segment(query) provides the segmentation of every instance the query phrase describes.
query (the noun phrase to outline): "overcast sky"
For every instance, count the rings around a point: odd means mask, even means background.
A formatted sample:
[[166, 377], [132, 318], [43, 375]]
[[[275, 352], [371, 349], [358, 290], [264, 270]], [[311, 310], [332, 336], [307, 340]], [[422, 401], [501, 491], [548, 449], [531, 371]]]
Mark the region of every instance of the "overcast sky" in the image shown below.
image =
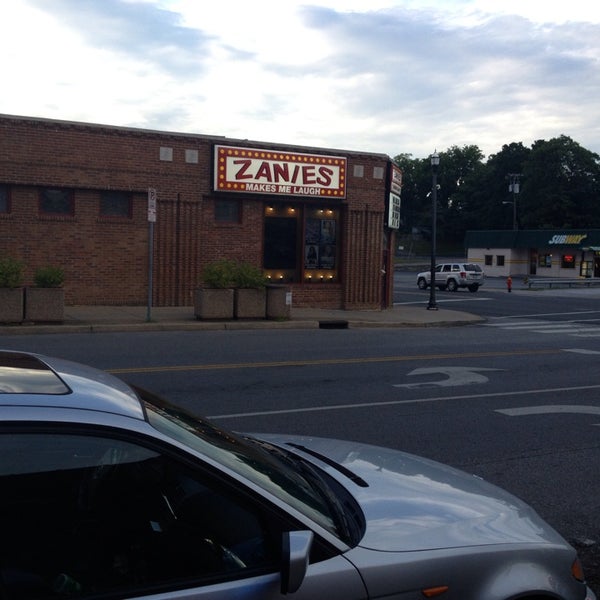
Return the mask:
[[600, 2], [591, 0], [342, 0], [146, 0], [13, 0], [0, 3], [1, 92], [0, 113], [135, 127], [388, 154], [408, 153], [419, 159], [454, 145], [476, 144], [486, 156], [499, 151], [505, 143], [522, 142], [529, 147], [535, 140], [567, 135], [588, 149], [600, 154]]

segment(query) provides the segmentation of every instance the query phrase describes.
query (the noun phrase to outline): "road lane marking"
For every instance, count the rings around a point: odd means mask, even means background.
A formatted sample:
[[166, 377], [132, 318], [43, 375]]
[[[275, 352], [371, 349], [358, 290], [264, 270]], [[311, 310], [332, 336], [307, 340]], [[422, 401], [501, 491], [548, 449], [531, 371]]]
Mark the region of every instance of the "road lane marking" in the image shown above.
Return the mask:
[[343, 404], [271, 410], [213, 415], [206, 418], [213, 419], [223, 419], [294, 414], [331, 411], [361, 408], [370, 408], [414, 404], [418, 404], [442, 401], [469, 400], [510, 397], [541, 394], [567, 392], [600, 389], [600, 384], [592, 385], [557, 388], [537, 389], [480, 394], [466, 395], [444, 396], [407, 400], [396, 400], [367, 403]]
[[[451, 303], [464, 302], [471, 301], [469, 302], [480, 301], [489, 301], [495, 298], [482, 297], [472, 298], [474, 297], [456, 298], [452, 299], [446, 298], [441, 298], [437, 297], [436, 300], [437, 303]], [[394, 302], [392, 306], [417, 305], [425, 304], [423, 300], [419, 301], [403, 302]]]
[[406, 362], [420, 360], [450, 360], [466, 358], [506, 357], [515, 356], [559, 354], [562, 349], [539, 350], [517, 350], [493, 352], [476, 352], [441, 354], [374, 357], [340, 358], [326, 359], [314, 359], [283, 361], [236, 363], [218, 363], [201, 365], [182, 365], [116, 368], [105, 371], [115, 374], [197, 371], [228, 370], [285, 367], [334, 365], [399, 362]]
[[422, 368], [416, 369], [408, 373], [407, 376], [419, 375], [440, 374], [448, 376], [443, 380], [414, 383], [400, 384], [393, 385], [393, 387], [414, 389], [419, 388], [436, 387], [434, 386], [445, 387], [460, 386], [476, 384], [483, 384], [488, 382], [490, 379], [479, 372], [484, 371], [500, 371], [501, 369], [453, 366], [451, 367], [438, 367]]
[[563, 350], [566, 352], [579, 353], [581, 354], [596, 355], [600, 354], [600, 351], [584, 349], [570, 348], [566, 349]]
[[[494, 411], [511, 417], [518, 416], [538, 415], [547, 414], [585, 414], [600, 415], [600, 407], [587, 405], [541, 405], [534, 406], [504, 409], [497, 409]], [[600, 426], [600, 423], [593, 423], [592, 426]]]
[[596, 310], [587, 310], [583, 311], [575, 311], [565, 312], [545, 313], [529, 314], [513, 315], [508, 315], [492, 317], [490, 318], [499, 319], [527, 318], [535, 318], [553, 316], [573, 315], [596, 314], [600, 313], [600, 311]]
[[546, 414], [589, 414], [600, 415], [600, 407], [596, 406], [582, 405], [539, 405], [535, 406], [501, 409], [497, 409], [494, 411], [509, 416], [520, 416]]

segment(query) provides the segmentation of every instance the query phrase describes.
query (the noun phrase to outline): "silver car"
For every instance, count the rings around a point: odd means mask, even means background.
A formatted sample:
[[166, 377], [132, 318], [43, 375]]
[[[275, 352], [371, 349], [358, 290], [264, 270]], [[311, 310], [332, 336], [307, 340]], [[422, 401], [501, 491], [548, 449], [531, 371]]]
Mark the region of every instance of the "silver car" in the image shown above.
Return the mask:
[[396, 451], [347, 441], [278, 435], [238, 435], [191, 415], [153, 395], [131, 387], [108, 374], [77, 364], [30, 354], [0, 351], [0, 597], [6, 600], [73, 598], [220, 599], [273, 599], [287, 596], [302, 600], [404, 599], [488, 600], [529, 599], [593, 600], [574, 549], [527, 505], [511, 495], [475, 477], [428, 460]]
[[[484, 284], [485, 278], [485, 274], [479, 265], [472, 263], [442, 263], [435, 266], [435, 285], [441, 290], [446, 290], [453, 292], [460, 288], [466, 288], [471, 292], [477, 292], [480, 286]], [[425, 289], [431, 285], [431, 270], [417, 273], [417, 286], [421, 289]]]

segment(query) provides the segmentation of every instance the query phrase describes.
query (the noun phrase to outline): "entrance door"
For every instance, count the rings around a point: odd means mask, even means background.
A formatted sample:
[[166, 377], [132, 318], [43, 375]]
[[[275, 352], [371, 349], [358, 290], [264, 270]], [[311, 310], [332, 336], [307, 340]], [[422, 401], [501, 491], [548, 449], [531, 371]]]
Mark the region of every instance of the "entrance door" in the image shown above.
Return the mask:
[[530, 249], [530, 261], [529, 274], [532, 275], [536, 275], [537, 269], [538, 258], [538, 254], [537, 249]]

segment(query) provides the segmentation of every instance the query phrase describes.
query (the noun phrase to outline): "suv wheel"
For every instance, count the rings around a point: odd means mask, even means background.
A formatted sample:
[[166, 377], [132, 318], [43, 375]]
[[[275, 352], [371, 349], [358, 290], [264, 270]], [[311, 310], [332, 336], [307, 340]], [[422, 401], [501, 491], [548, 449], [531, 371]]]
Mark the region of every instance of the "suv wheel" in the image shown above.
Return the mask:
[[417, 284], [419, 289], [424, 290], [428, 287], [427, 284], [426, 279], [421, 277], [420, 279], [419, 277]]
[[448, 291], [453, 292], [454, 292], [457, 290], [458, 286], [456, 280], [452, 279], [449, 279], [446, 286]]
[[479, 285], [477, 284], [472, 284], [468, 286], [469, 291], [473, 293], [477, 292], [479, 287]]

